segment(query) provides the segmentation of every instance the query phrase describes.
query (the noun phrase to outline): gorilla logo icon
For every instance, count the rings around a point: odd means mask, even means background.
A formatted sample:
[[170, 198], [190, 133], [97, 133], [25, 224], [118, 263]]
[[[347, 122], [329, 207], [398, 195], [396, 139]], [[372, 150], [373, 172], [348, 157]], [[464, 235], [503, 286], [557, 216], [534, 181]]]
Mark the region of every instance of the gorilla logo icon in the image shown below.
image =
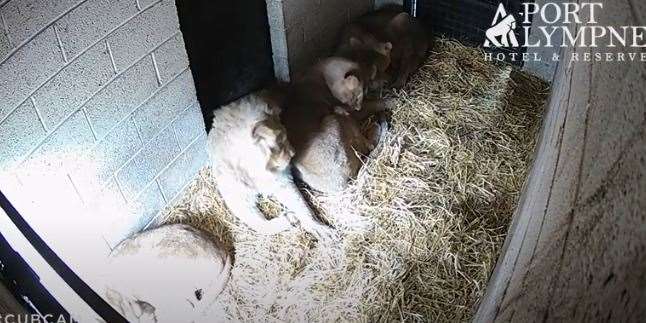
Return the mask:
[[[492, 25], [493, 26], [486, 31], [486, 39], [483, 47], [491, 47], [491, 44], [496, 47], [518, 47], [519, 45], [518, 41], [514, 32], [517, 26], [516, 19], [512, 14], [508, 14], [503, 4], [500, 3], [493, 20]], [[500, 38], [500, 41], [497, 39]]]

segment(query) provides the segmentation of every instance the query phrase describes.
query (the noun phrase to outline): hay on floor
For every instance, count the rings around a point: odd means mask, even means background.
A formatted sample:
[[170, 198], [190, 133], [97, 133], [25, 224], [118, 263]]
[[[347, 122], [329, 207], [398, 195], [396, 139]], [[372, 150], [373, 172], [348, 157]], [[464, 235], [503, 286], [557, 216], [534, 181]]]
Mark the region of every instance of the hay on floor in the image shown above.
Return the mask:
[[[439, 40], [431, 57], [403, 90], [384, 93], [393, 114], [390, 128], [379, 148], [366, 163], [355, 183], [339, 196], [322, 196], [309, 192], [305, 193], [322, 214], [340, 233], [341, 241], [319, 243], [298, 229], [272, 237], [256, 235], [229, 214], [220, 200], [208, 169], [203, 170], [181, 200], [164, 216], [164, 221], [188, 223], [203, 229], [224, 240], [235, 253], [235, 263], [230, 282], [210, 312], [209, 317], [238, 321], [317, 321], [469, 321], [498, 257], [529, 166], [548, 88], [544, 83], [503, 66], [484, 61], [480, 50], [465, 47], [454, 41]], [[265, 200], [265, 209], [277, 211], [281, 206]]]

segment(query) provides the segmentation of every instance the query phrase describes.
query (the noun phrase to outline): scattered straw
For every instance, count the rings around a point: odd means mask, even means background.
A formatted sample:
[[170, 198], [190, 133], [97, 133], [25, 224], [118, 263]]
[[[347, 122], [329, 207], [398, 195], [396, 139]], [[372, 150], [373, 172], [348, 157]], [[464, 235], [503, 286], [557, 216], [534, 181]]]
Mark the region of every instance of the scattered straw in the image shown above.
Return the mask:
[[[235, 264], [230, 282], [209, 315], [213, 318], [241, 321], [371, 321], [468, 321], [472, 316], [497, 259], [530, 162], [544, 102], [548, 91], [546, 84], [511, 69], [484, 61], [481, 50], [465, 47], [454, 41], [439, 40], [431, 57], [403, 90], [384, 94], [393, 113], [390, 129], [351, 187], [337, 196], [322, 196], [309, 192], [305, 192], [322, 216], [336, 227], [342, 237], [340, 241], [319, 243], [297, 229], [272, 237], [258, 236], [229, 215], [220, 200], [208, 169], [204, 170], [165, 219], [169, 222], [182, 222], [195, 225], [223, 239], [235, 253]], [[265, 201], [265, 209], [274, 214], [280, 211], [280, 205]]]

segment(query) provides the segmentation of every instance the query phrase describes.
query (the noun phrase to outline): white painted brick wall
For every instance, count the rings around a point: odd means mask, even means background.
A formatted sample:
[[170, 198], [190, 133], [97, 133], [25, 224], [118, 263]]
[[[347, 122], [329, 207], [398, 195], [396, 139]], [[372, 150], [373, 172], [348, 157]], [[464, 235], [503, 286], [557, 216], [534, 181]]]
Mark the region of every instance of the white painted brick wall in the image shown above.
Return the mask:
[[373, 9], [375, 4], [373, 0], [266, 0], [271, 34], [275, 69], [277, 78], [284, 80], [315, 62], [319, 58], [330, 54], [337, 40], [342, 27], [354, 19]]
[[[129, 234], [144, 227], [173, 199], [207, 161], [205, 149], [206, 136], [173, 0], [6, 0], [0, 3], [0, 189], [10, 197], [28, 220], [52, 245], [59, 245], [62, 239], [73, 239], [75, 234], [97, 234], [97, 246], [107, 250]], [[57, 232], [67, 229], [71, 235], [63, 238]]]

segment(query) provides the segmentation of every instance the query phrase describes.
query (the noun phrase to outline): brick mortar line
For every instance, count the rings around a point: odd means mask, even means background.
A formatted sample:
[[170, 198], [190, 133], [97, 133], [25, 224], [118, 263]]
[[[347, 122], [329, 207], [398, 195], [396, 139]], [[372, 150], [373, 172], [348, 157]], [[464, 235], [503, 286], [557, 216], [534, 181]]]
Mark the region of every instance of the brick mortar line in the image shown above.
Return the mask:
[[88, 116], [87, 111], [85, 107], [81, 107], [80, 111], [82, 112], [90, 130], [94, 139], [94, 142], [98, 142], [98, 137], [96, 132]]
[[[170, 81], [162, 87], [158, 89], [148, 98], [128, 115], [121, 120], [112, 128], [107, 132], [110, 133], [131, 117], [137, 110], [151, 99], [158, 95], [160, 91], [167, 87], [171, 83], [177, 79], [184, 72], [189, 69], [187, 68], [181, 72], [177, 75]], [[135, 152], [132, 157], [127, 160], [115, 173], [115, 174], [122, 169], [124, 165], [131, 161], [137, 153], [138, 154], [143, 148], [143, 146], [148, 142], [144, 142], [143, 138], [140, 133], [138, 126], [134, 120], [133, 121], [134, 125], [142, 147]], [[197, 100], [193, 100], [186, 108], [167, 125], [159, 131], [153, 135], [153, 138], [160, 134], [160, 133], [168, 128], [173, 122], [177, 120], [179, 116], [193, 106], [196, 101]], [[103, 139], [94, 145], [90, 150], [91, 151], [97, 148], [103, 141]]]
[[[193, 184], [193, 180], [192, 180], [185, 184], [184, 184], [177, 194], [161, 209], [157, 212], [155, 216], [144, 226], [143, 230], [147, 230], [151, 228], [151, 226], [157, 224], [159, 220], [160, 222], [160, 217], [164, 214], [168, 207], [173, 205], [177, 203], [183, 192], [192, 184]], [[199, 173], [204, 167], [208, 167], [208, 165], [203, 167], [198, 170], [197, 175], [199, 175]]]
[[[122, 199], [124, 204], [127, 204], [128, 202], [125, 196], [124, 190], [122, 186], [116, 178], [117, 177], [113, 178], [113, 179], [117, 188]], [[109, 185], [110, 181], [109, 179], [106, 183], [108, 183], [102, 187], [101, 190], [105, 189], [108, 185]]]
[[[0, 9], [0, 22], [4, 31], [10, 46], [14, 45], [9, 34], [8, 26], [4, 17], [4, 15]], [[2, 61], [0, 63], [1, 65], [4, 61], [4, 60], [8, 59], [9, 55], [7, 55], [7, 57]], [[0, 8], [1, 10], [1, 6]]]
[[[124, 191], [119, 182], [117, 178], [117, 174], [124, 169], [126, 165], [132, 161], [144, 148], [145, 143], [140, 136], [139, 132], [138, 127], [135, 122], [135, 128], [139, 137], [140, 147], [116, 170], [113, 173], [105, 182], [99, 184], [99, 191], [102, 191], [107, 188], [111, 181], [114, 180], [119, 189], [122, 197], [127, 204], [129, 199], [126, 199]], [[194, 105], [196, 101], [194, 101], [186, 108], [176, 117], [167, 125], [154, 135], [153, 138], [155, 137], [165, 130], [175, 122], [179, 117], [182, 114], [189, 109]], [[132, 113], [126, 117], [119, 122], [117, 126], [113, 127], [110, 132], [116, 128], [131, 117]], [[92, 151], [98, 147], [103, 141], [98, 141], [93, 147], [88, 150]], [[75, 165], [70, 168], [74, 169], [79, 166], [78, 161], [74, 161]], [[171, 82], [177, 78], [176, 76]], [[155, 92], [154, 96], [159, 92]], [[178, 76], [182, 74], [180, 73]]]
[[162, 82], [162, 81], [156, 58], [154, 51], [153, 50], [150, 54], [153, 65], [153, 66], [157, 80], [159, 86], [161, 86]]
[[105, 234], [101, 234], [101, 238], [106, 245], [109, 251], [108, 257], [113, 251], [114, 251], [114, 249], [110, 243], [108, 241], [105, 236]]
[[[177, 132], [177, 127], [173, 126], [172, 129], [173, 137], [177, 143], [179, 148], [181, 148], [179, 138]], [[183, 114], [187, 111], [194, 106], [191, 106], [183, 112], [181, 113]]]
[[[113, 33], [136, 17], [157, 4], [162, 2], [164, 0], [158, 0], [124, 21], [111, 30], [105, 35], [90, 45], [80, 52], [68, 62], [63, 65], [58, 71], [45, 80], [30, 93], [29, 92], [28, 97], [33, 95], [45, 85], [73, 63], [80, 57], [100, 42], [106, 39]], [[28, 41], [21, 43], [21, 45], [15, 48], [4, 60], [0, 61], [0, 65], [3, 64], [15, 54], [15, 52], [24, 46]], [[11, 114], [19, 106], [24, 103], [28, 99], [25, 99], [15, 107], [11, 110], [7, 116]], [[45, 30], [59, 19], [63, 16], [61, 16], [54, 21], [47, 25], [47, 27], [37, 33], [39, 34], [44, 30]], [[4, 119], [0, 120], [0, 125], [6, 120], [6, 116]], [[36, 37], [34, 35], [30, 40]]]
[[[187, 182], [189, 183], [184, 184], [177, 194], [168, 200], [165, 206], [157, 212], [157, 214], [144, 226], [144, 230], [147, 230], [150, 226], [156, 222], [170, 204], [176, 203], [178, 199], [187, 187], [191, 185], [192, 181]], [[180, 157], [186, 153], [191, 147], [197, 143], [202, 136], [202, 133], [192, 140], [192, 141], [181, 153], [162, 170], [158, 176], [162, 174], [166, 170]], [[199, 175], [200, 170], [208, 166], [208, 164], [197, 170]]]
[[119, 74], [116, 64], [114, 59], [112, 50], [109, 43], [107, 39], [106, 38], [105, 42], [108, 53], [114, 73], [117, 74]]
[[[18, 164], [20, 165], [24, 164], [33, 153], [39, 148], [64, 124], [75, 114], [85, 107], [86, 104], [104, 90], [109, 85], [144, 59], [150, 53], [147, 53], [141, 57], [119, 74], [113, 76], [109, 81], [86, 100], [81, 105], [62, 120], [48, 133], [46, 137], [37, 144], [33, 149], [28, 152], [23, 160]], [[172, 82], [180, 75], [186, 71], [189, 68], [187, 67], [181, 71], [167, 83], [155, 90], [152, 95], [147, 98], [124, 118], [118, 122], [115, 126], [109, 129], [107, 133], [111, 132], [124, 122], [123, 121], [129, 117], [142, 106], [146, 103]], [[17, 108], [10, 112], [4, 120], [0, 121], [0, 125], [6, 121], [10, 115], [14, 113]], [[152, 50], [155, 50], [173, 37], [173, 35]], [[94, 149], [97, 146], [94, 146], [90, 149]], [[23, 101], [18, 107], [24, 103]]]
[[[156, 184], [157, 188], [160, 192], [165, 205], [168, 203], [168, 199], [165, 194], [159, 181], [159, 178], [156, 178], [152, 181]], [[168, 164], [171, 165], [172, 165], [173, 162], [172, 162]], [[180, 157], [182, 154], [183, 153], [180, 153]]]
[[56, 17], [23, 41], [19, 44], [6, 56], [4, 60], [0, 61], [0, 65], [3, 63], [10, 58], [19, 50], [27, 44], [54, 24], [59, 20], [77, 8], [89, 0], [83, 0], [69, 8], [64, 12], [57, 16]]
[[[142, 143], [140, 148], [129, 157], [118, 169], [114, 171], [113, 175], [108, 178], [105, 183], [101, 185], [101, 190], [105, 189], [108, 183], [113, 179], [117, 180], [117, 174], [121, 171], [139, 154], [143, 151], [146, 145], [144, 145], [150, 141]], [[192, 107], [193, 107], [196, 101], [194, 99], [187, 107], [165, 126], [156, 133], [154, 135], [152, 140], [160, 134], [168, 129], [168, 128], [173, 126], [174, 122], [178, 120], [181, 115]], [[148, 185], [143, 189], [136, 193], [135, 199], [139, 198], [144, 189], [148, 187]], [[181, 149], [179, 155], [184, 151]], [[170, 163], [174, 162], [174, 158]], [[157, 176], [154, 177], [157, 178]]]
[[[132, 203], [126, 197], [121, 184], [117, 178], [117, 174], [143, 150], [144, 146], [142, 143], [140, 148], [122, 165], [103, 183], [99, 185], [99, 192], [105, 190], [110, 184], [110, 182], [114, 180], [116, 186], [123, 201], [126, 205]], [[153, 181], [157, 180], [161, 174], [181, 156], [199, 139], [200, 135], [198, 135], [197, 138], [193, 139], [190, 144], [169, 162], [155, 177]], [[66, 174], [69, 178], [73, 185], [79, 198], [80, 198], [83, 205], [89, 206], [88, 201], [84, 201], [73, 180], [70, 174]], [[138, 200], [146, 189], [151, 185], [152, 181], [136, 194], [134, 201]], [[156, 136], [173, 125], [177, 118], [170, 122], [170, 124], [165, 127], [156, 134], [154, 135]], [[168, 203], [162, 189], [159, 188], [163, 198], [164, 198], [166, 203]], [[188, 110], [195, 105], [191, 103], [182, 113]]]
[[[187, 109], [186, 109], [181, 113], [183, 114], [189, 111], [191, 109], [189, 108], [195, 107], [201, 111], [201, 109], [199, 105], [199, 101], [194, 101], [194, 104]], [[173, 134], [175, 139], [179, 147], [180, 142], [176, 127], [173, 127]], [[181, 146], [180, 147], [181, 149]]]
[[153, 218], [153, 219], [157, 218], [158, 214], [166, 207], [168, 203], [176, 197], [174, 197], [167, 201], [162, 189], [159, 185], [158, 180], [164, 173], [167, 170], [177, 161], [183, 156], [199, 141], [202, 136], [202, 133], [194, 138], [188, 146], [182, 150], [165, 166], [157, 173], [153, 179], [149, 182], [141, 189], [136, 194], [132, 202], [126, 199], [126, 205], [132, 204], [140, 199], [148, 189], [154, 185], [157, 185], [161, 195], [165, 203], [165, 206], [161, 208]]
[[134, 117], [134, 116], [131, 115], [131, 120], [134, 126], [137, 136], [139, 140], [139, 142], [142, 146], [145, 143], [143, 139], [143, 135], [142, 135], [138, 125]]
[[64, 63], [67, 64], [68, 62], [68, 58], [66, 54], [65, 50], [63, 46], [62, 40], [61, 38], [56, 24], [53, 24], [52, 27], [54, 31], [56, 39], [57, 39], [57, 43], [61, 52]]
[[75, 183], [70, 174], [66, 174], [66, 177], [72, 186], [76, 194], [82, 205], [85, 205], [86, 203], [86, 202], [78, 189], [77, 185]]
[[32, 95], [30, 98], [29, 98], [31, 102], [41, 125], [46, 134], [48, 133], [47, 128], [45, 124], [42, 116], [36, 104], [35, 100]]

